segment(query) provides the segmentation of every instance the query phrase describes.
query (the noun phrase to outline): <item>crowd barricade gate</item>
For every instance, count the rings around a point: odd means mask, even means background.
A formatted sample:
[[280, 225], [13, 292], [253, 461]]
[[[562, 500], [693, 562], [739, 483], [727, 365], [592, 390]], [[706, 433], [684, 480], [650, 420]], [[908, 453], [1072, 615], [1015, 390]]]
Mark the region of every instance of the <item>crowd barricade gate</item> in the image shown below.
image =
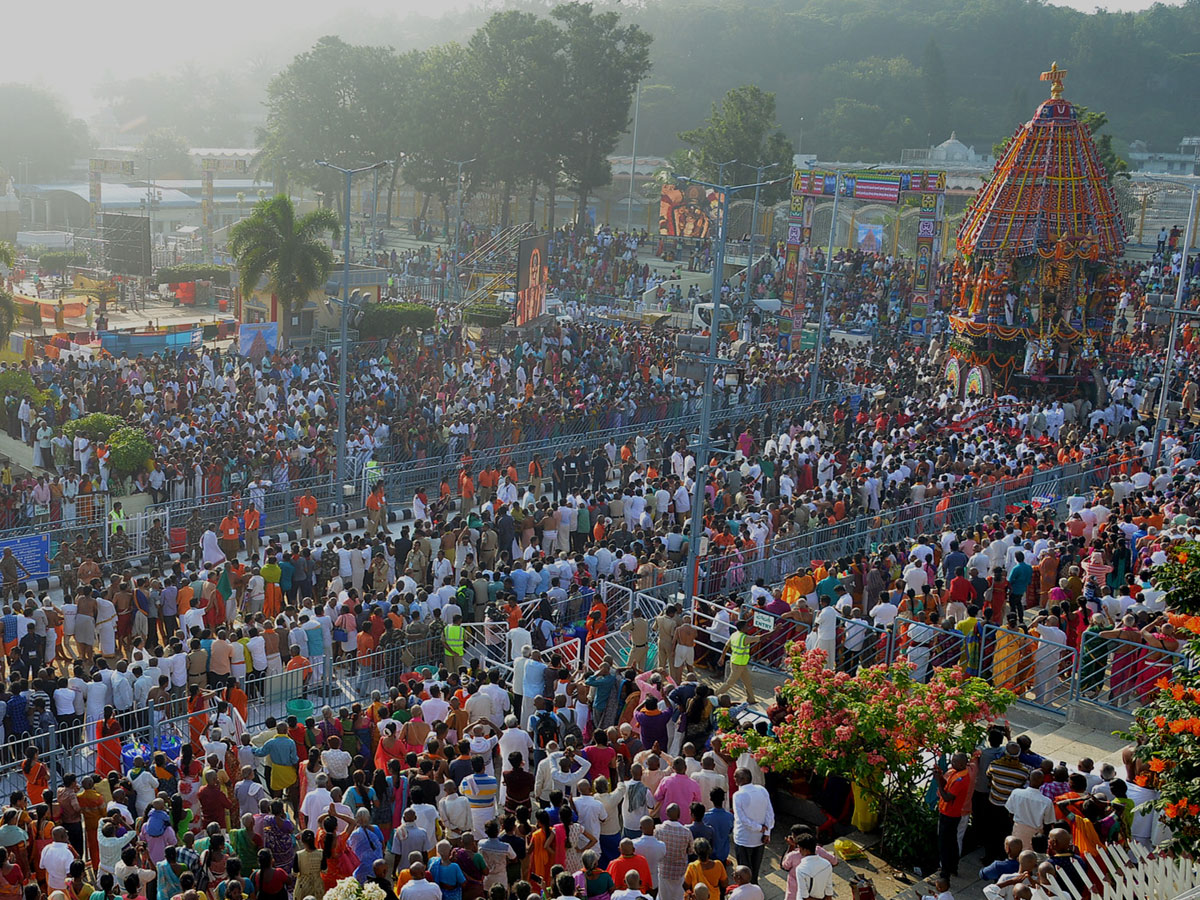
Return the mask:
[[1172, 679], [1176, 673], [1188, 669], [1188, 660], [1182, 653], [1151, 648], [1141, 643], [1122, 639], [1101, 637], [1097, 632], [1085, 631], [1082, 636], [1074, 687], [1074, 700], [1092, 703], [1116, 711], [1128, 713], [1151, 701], [1159, 689], [1156, 684], [1161, 678]]
[[1079, 656], [1075, 648], [1020, 631], [987, 624], [982, 629], [980, 673], [995, 686], [1014, 691], [1019, 701], [1054, 712], [1065, 714], [1072, 700]]
[[902, 616], [897, 618], [893, 624], [890, 641], [889, 661], [893, 663], [903, 655], [914, 667], [914, 678], [921, 683], [926, 683], [935, 669], [968, 664], [969, 645], [966, 637], [962, 632], [937, 625], [931, 625], [916, 619]]
[[888, 629], [875, 625], [867, 618], [858, 619], [839, 615], [838, 624], [836, 668], [853, 676], [860, 668], [881, 665], [890, 664], [891, 640], [892, 632]]

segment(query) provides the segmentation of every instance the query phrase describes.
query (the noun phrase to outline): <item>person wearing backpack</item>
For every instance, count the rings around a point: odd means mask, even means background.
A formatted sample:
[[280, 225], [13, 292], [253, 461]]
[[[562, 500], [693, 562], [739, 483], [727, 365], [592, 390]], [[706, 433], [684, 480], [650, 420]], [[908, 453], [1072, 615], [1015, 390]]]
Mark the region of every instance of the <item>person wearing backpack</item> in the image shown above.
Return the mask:
[[543, 616], [538, 616], [533, 622], [530, 629], [533, 648], [540, 651], [548, 649], [551, 645], [553, 636], [553, 623], [547, 618]]
[[535, 747], [533, 754], [534, 766], [547, 756], [547, 747], [552, 743], [557, 745], [560, 738], [559, 720], [552, 711], [545, 709], [545, 699], [540, 697], [535, 700], [536, 710], [529, 720], [529, 731], [533, 734]]
[[576, 711], [567, 705], [568, 701], [563, 698], [557, 698], [555, 702], [556, 706], [555, 713], [556, 723], [559, 730], [559, 746], [564, 746], [569, 738], [573, 738], [576, 748], [583, 748], [583, 737], [582, 730], [576, 720]]

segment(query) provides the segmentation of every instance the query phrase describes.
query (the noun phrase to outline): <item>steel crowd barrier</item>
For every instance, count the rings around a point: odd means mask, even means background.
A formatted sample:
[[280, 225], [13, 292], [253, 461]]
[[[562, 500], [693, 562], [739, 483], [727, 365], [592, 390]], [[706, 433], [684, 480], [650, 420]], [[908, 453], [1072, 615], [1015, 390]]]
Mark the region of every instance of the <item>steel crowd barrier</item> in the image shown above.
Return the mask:
[[1074, 682], [1074, 699], [1089, 701], [1106, 708], [1122, 712], [1129, 712], [1149, 702], [1158, 690], [1156, 683], [1165, 676], [1169, 681], [1175, 674], [1186, 670], [1190, 664], [1183, 653], [1151, 648], [1139, 642], [1122, 639], [1101, 637], [1101, 633], [1090, 631], [1083, 632], [1078, 659], [1078, 669]]
[[[216, 704], [202, 712], [173, 716], [162, 715], [162, 711], [145, 708], [130, 710], [117, 715], [123, 730], [101, 738], [97, 721], [82, 716], [58, 719], [53, 728], [7, 738], [0, 746], [0, 789], [7, 795], [26, 792], [26, 780], [20, 765], [30, 747], [37, 747], [40, 761], [47, 766], [50, 792], [55, 795], [64, 775], [107, 774], [110, 767], [126, 773], [136, 758], [141, 757], [151, 764], [154, 752], [162, 752], [172, 762], [176, 762], [183, 744], [190, 743], [191, 722], [218, 722]], [[219, 720], [228, 727], [230, 739], [236, 741], [238, 723], [227, 714]], [[185, 701], [179, 697], [170, 706], [184, 709]], [[30, 798], [30, 804], [42, 802], [42, 797]]]
[[982, 644], [983, 655], [981, 671], [995, 686], [1014, 691], [1020, 701], [1049, 710], [1062, 713], [1066, 711], [1075, 693], [1074, 684], [1077, 672], [1078, 654], [1074, 648], [1021, 630], [1012, 630], [992, 625], [984, 625]]

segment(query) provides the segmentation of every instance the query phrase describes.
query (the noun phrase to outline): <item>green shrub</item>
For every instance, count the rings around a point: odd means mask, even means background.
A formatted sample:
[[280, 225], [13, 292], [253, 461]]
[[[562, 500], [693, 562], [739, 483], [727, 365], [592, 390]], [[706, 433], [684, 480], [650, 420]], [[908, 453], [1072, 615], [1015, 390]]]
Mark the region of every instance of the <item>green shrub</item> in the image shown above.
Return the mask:
[[13, 395], [20, 397], [36, 397], [39, 392], [32, 378], [27, 372], [12, 369], [0, 372], [0, 395], [6, 396]]
[[69, 251], [45, 251], [38, 258], [38, 265], [52, 274], [62, 274], [70, 267], [86, 267], [88, 263], [87, 255]]
[[358, 327], [360, 336], [366, 338], [389, 338], [408, 329], [433, 329], [436, 319], [435, 311], [431, 307], [413, 303], [372, 303], [365, 307], [363, 317]]
[[180, 265], [160, 267], [156, 273], [156, 283], [161, 284], [168, 284], [198, 281], [212, 281], [215, 286], [229, 287], [231, 280], [231, 268], [199, 264], [180, 264]]
[[30, 398], [31, 402], [40, 409], [52, 395], [47, 391], [39, 389], [33, 379], [27, 372], [9, 369], [0, 373], [0, 397], [12, 395], [18, 397]]
[[114, 471], [124, 475], [132, 475], [145, 469], [153, 455], [153, 446], [144, 431], [138, 427], [126, 426], [115, 430], [109, 439], [111, 464]]
[[65, 435], [73, 440], [76, 435], [81, 433], [92, 440], [106, 441], [119, 430], [123, 429], [125, 425], [124, 421], [119, 417], [100, 413], [93, 413], [65, 423], [62, 430]]
[[505, 306], [497, 304], [480, 303], [471, 306], [466, 309], [463, 316], [464, 322], [485, 327], [498, 327], [506, 323], [512, 317], [512, 310]]

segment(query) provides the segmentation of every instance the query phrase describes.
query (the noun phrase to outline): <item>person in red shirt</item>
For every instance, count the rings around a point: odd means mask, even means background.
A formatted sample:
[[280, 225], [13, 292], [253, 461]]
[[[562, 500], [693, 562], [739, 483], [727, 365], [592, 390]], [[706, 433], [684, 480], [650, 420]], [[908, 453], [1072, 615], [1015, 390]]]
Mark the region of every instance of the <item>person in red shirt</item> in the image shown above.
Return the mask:
[[964, 606], [968, 606], [975, 601], [975, 590], [971, 583], [965, 576], [963, 567], [957, 567], [949, 587], [949, 601], [960, 603]]
[[199, 790], [197, 797], [201, 810], [201, 819], [204, 826], [215, 823], [224, 830], [228, 828], [228, 813], [237, 807], [225, 791], [219, 786], [217, 773], [211, 770], [205, 773], [205, 786]]
[[645, 857], [636, 853], [633, 841], [628, 838], [623, 838], [619, 844], [620, 855], [608, 863], [607, 872], [612, 878], [614, 883], [622, 885], [626, 883], [625, 876], [630, 871], [638, 872], [643, 890], [650, 890], [654, 887], [648, 863]]
[[969, 763], [967, 755], [961, 752], [953, 754], [950, 770], [944, 774], [936, 767], [934, 774], [938, 792], [938, 803], [939, 821], [938, 832], [940, 871], [944, 877], [955, 877], [958, 873], [960, 850], [958, 840], [958, 828], [972, 789], [968, 767]]

